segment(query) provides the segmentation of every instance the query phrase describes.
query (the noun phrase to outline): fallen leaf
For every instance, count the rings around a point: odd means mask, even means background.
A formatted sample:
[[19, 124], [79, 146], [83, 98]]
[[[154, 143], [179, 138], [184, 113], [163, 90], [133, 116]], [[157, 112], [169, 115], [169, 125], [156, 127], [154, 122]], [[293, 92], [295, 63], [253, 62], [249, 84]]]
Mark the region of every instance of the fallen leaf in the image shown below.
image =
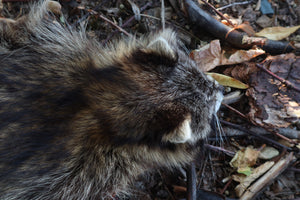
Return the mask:
[[258, 49], [242, 50], [238, 50], [233, 53], [223, 52], [222, 51], [219, 40], [213, 40], [213, 41], [199, 49], [194, 50], [190, 53], [190, 57], [195, 61], [197, 65], [202, 71], [206, 72], [211, 70], [215, 68], [216, 66], [221, 65], [229, 65], [241, 63], [248, 61], [257, 56], [261, 55], [265, 53], [265, 51]]
[[273, 21], [273, 19], [268, 17], [267, 15], [263, 15], [257, 19], [256, 22], [259, 26], [263, 28], [270, 27], [272, 25]]
[[221, 63], [220, 58], [221, 60], [221, 50], [220, 41], [218, 40], [213, 40], [208, 44], [199, 49], [195, 50], [192, 51], [190, 55], [191, 58], [195, 61], [197, 65], [201, 70], [205, 72], [213, 69]]
[[268, 160], [274, 158], [274, 157], [279, 155], [279, 151], [273, 147], [270, 147], [268, 146], [264, 148], [260, 151], [259, 158], [261, 159]]
[[240, 89], [247, 89], [249, 86], [248, 85], [241, 82], [240, 81], [228, 76], [222, 74], [214, 73], [207, 73], [205, 74], [209, 75], [215, 79], [220, 84], [224, 86], [227, 86]]
[[246, 149], [238, 151], [235, 155], [234, 158], [230, 161], [230, 165], [235, 168], [239, 168], [250, 167], [256, 164], [256, 161], [258, 157], [260, 151], [257, 150], [252, 148], [253, 147], [247, 147]]
[[265, 51], [261, 49], [250, 49], [248, 50], [239, 50], [232, 54], [228, 56], [228, 58], [227, 59], [224, 55], [223, 58], [221, 60], [221, 65], [229, 65], [241, 63], [248, 61], [260, 55], [265, 54]]
[[252, 169], [251, 168], [247, 166], [248, 167], [239, 167], [237, 171], [238, 173], [243, 174], [247, 176], [248, 176], [252, 173]]
[[272, 40], [281, 40], [287, 37], [296, 31], [300, 28], [300, 24], [299, 26], [289, 27], [271, 27], [265, 28], [259, 32], [255, 34], [256, 36], [265, 37]]

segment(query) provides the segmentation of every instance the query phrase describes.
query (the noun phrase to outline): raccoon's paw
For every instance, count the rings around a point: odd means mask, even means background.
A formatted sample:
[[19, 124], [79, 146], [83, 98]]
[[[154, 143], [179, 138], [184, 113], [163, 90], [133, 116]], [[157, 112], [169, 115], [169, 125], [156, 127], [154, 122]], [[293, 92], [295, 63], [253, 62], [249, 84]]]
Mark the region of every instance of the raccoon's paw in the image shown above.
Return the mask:
[[186, 118], [181, 124], [175, 131], [164, 136], [163, 139], [164, 142], [179, 143], [185, 143], [193, 140], [191, 125], [191, 117], [190, 115], [186, 117]]

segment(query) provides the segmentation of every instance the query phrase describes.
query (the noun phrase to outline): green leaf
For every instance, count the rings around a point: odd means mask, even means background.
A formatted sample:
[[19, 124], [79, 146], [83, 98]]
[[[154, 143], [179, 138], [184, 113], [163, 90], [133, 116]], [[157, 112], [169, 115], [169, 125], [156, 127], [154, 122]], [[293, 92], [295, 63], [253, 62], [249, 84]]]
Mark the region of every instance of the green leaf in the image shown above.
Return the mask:
[[241, 167], [243, 168], [238, 168], [237, 172], [241, 174], [243, 174], [247, 176], [251, 175], [252, 171], [253, 170], [249, 167]]

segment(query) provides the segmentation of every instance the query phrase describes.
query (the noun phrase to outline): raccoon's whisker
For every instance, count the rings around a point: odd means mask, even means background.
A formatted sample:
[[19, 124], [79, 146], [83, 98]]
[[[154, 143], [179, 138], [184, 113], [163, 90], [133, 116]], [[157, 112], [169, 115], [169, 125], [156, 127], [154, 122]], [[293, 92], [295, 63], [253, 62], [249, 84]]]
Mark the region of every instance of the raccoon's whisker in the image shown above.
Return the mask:
[[178, 47], [185, 52], [186, 55], [189, 55], [190, 54], [190, 50], [188, 50], [188, 49], [184, 44], [182, 41], [178, 41]]
[[220, 139], [220, 147], [224, 142], [223, 138], [224, 134], [224, 131], [222, 127], [218, 117], [216, 113], [215, 112], [214, 116], [217, 130], [216, 130]]

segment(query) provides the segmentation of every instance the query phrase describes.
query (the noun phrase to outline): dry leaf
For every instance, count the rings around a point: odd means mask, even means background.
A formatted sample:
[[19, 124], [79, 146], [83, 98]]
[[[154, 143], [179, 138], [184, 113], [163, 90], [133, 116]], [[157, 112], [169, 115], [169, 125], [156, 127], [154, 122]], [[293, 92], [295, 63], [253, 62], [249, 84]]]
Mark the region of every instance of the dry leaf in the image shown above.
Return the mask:
[[232, 54], [227, 58], [224, 55], [223, 58], [221, 60], [221, 65], [229, 65], [241, 63], [251, 60], [251, 59], [256, 57], [265, 53], [265, 51], [260, 49], [252, 49], [248, 50], [239, 50]]
[[255, 164], [259, 154], [259, 151], [252, 148], [252, 147], [248, 147], [244, 150], [241, 150], [237, 152], [233, 159], [230, 161], [230, 165], [235, 168], [240, 168], [252, 166]]
[[211, 70], [215, 68], [216, 66], [221, 65], [229, 65], [241, 63], [249, 60], [257, 56], [261, 55], [265, 53], [264, 51], [260, 49], [240, 50], [236, 51], [232, 54], [228, 55], [225, 56], [221, 49], [220, 42], [219, 40], [213, 40], [213, 41], [206, 45], [200, 49], [195, 50], [191, 52], [190, 57], [195, 61], [197, 65], [202, 71], [206, 72]]
[[257, 19], [256, 22], [257, 24], [263, 28], [270, 27], [272, 25], [273, 21], [273, 19], [268, 17], [267, 15], [263, 15]]
[[268, 160], [274, 158], [274, 157], [279, 155], [279, 151], [273, 147], [269, 147], [269, 146], [264, 148], [260, 151], [259, 158], [261, 159]]
[[243, 89], [247, 89], [249, 87], [248, 85], [241, 82], [233, 78], [222, 74], [214, 73], [207, 73], [205, 74], [209, 75], [215, 79], [220, 84], [224, 86], [227, 86], [235, 88]]
[[211, 70], [217, 66], [220, 65], [221, 51], [220, 41], [218, 40], [213, 40], [208, 44], [204, 46], [200, 49], [195, 50], [191, 52], [190, 57], [195, 61], [197, 65], [201, 70], [205, 72]]
[[291, 34], [298, 30], [300, 28], [300, 24], [299, 26], [289, 27], [271, 27], [265, 28], [259, 32], [255, 34], [256, 36], [265, 37], [272, 40], [281, 40], [287, 37]]

